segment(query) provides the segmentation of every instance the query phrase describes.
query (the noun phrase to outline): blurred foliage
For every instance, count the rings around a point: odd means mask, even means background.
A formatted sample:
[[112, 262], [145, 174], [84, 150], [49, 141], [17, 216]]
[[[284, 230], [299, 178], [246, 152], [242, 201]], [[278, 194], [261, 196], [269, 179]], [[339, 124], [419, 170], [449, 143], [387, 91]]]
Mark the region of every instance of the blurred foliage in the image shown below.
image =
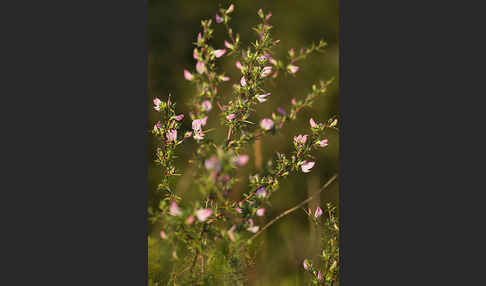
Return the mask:
[[[193, 44], [200, 29], [200, 19], [214, 19], [217, 9], [235, 3], [235, 11], [232, 17], [232, 29], [240, 34], [244, 45], [256, 38], [250, 28], [258, 22], [257, 10], [272, 11], [273, 38], [281, 41], [277, 49], [276, 58], [286, 59], [289, 48], [297, 50], [321, 39], [329, 43], [323, 54], [313, 54], [303, 61], [296, 77], [281, 77], [272, 91], [271, 99], [257, 108], [257, 113], [267, 117], [279, 106], [289, 107], [291, 97], [302, 98], [311, 90], [312, 84], [319, 80], [336, 79], [326, 95], [317, 99], [312, 109], [304, 109], [298, 116], [297, 120], [289, 123], [277, 136], [263, 138], [262, 147], [263, 162], [271, 159], [275, 152], [289, 153], [293, 149], [291, 138], [300, 133], [309, 132], [309, 117], [321, 122], [338, 114], [339, 61], [338, 32], [338, 0], [322, 0], [292, 1], [288, 0], [260, 1], [249, 0], [241, 1], [149, 0], [148, 48], [149, 88], [147, 103], [149, 115], [146, 129], [149, 133], [158, 116], [152, 109], [154, 96], [165, 100], [170, 92], [174, 101], [178, 103], [178, 110], [187, 116], [188, 110], [186, 104], [194, 88], [183, 78], [183, 69], [193, 69], [195, 64], [192, 54]], [[312, 225], [303, 211], [298, 211], [273, 225], [259, 238], [262, 248], [256, 260], [256, 265], [247, 273], [251, 285], [303, 285], [307, 280], [301, 265], [304, 258], [318, 258], [321, 245]], [[323, 151], [315, 153], [317, 163], [311, 173], [294, 175], [283, 181], [279, 190], [273, 197], [273, 203], [260, 223], [260, 225], [303, 200], [325, 183], [332, 175], [338, 172], [339, 138], [338, 133], [329, 133], [329, 146]], [[153, 236], [149, 241], [149, 272], [166, 280], [171, 270], [170, 253], [159, 244], [157, 224], [149, 224], [149, 234]], [[191, 178], [189, 170], [184, 170], [195, 149], [194, 142], [187, 142], [177, 155], [176, 168], [183, 171], [184, 175], [176, 179], [176, 193], [186, 199], [198, 198], [197, 191], [191, 189]], [[155, 140], [150, 136], [148, 149], [149, 173], [148, 206], [157, 206], [161, 195], [155, 190], [162, 178], [161, 170], [154, 163]], [[241, 193], [246, 190], [250, 170], [255, 163], [253, 150], [249, 149], [250, 159], [249, 164], [240, 170], [242, 182], [235, 187], [235, 193]], [[338, 184], [336, 183], [320, 195], [320, 205], [331, 202], [338, 207]], [[222, 67], [235, 83], [239, 80], [239, 72], [228, 58]], [[228, 38], [223, 27], [219, 26], [215, 32], [215, 47], [224, 48], [223, 41]], [[209, 134], [215, 138], [225, 138], [225, 130], [216, 130]], [[186, 117], [182, 122], [182, 130], [191, 129], [191, 121]], [[218, 120], [209, 114], [208, 129]], [[231, 91], [229, 86], [223, 93]]]

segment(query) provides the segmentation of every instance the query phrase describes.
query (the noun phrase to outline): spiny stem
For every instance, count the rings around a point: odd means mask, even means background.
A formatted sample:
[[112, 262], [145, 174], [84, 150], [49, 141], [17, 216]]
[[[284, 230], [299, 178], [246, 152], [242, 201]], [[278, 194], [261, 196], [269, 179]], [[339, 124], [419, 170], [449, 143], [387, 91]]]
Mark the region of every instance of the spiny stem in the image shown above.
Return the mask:
[[326, 189], [333, 182], [337, 179], [338, 175], [336, 174], [329, 179], [327, 183], [320, 188], [320, 190], [313, 195], [308, 198], [295, 206], [285, 211], [265, 225], [261, 230], [252, 236], [249, 240], [249, 242], [258, 237], [261, 233], [278, 220], [287, 215], [293, 212], [313, 199], [314, 197], [315, 196], [319, 194]]

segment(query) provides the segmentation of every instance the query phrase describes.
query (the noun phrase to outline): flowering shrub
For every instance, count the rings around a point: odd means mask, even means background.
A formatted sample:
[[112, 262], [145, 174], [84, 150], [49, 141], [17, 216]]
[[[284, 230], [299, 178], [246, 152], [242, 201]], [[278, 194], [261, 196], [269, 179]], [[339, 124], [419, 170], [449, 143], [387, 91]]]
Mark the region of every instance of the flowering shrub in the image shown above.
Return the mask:
[[[230, 200], [231, 190], [238, 180], [236, 170], [248, 163], [249, 157], [245, 152], [245, 147], [264, 136], [276, 134], [304, 108], [311, 107], [315, 99], [326, 92], [333, 80], [321, 81], [313, 85], [304, 99], [291, 98], [288, 108], [279, 107], [270, 117], [263, 117], [257, 122], [250, 122], [250, 116], [254, 113], [256, 106], [272, 99], [272, 92], [266, 88], [265, 82], [273, 80], [283, 74], [296, 77], [300, 68], [299, 63], [312, 53], [321, 51], [327, 46], [323, 40], [297, 52], [290, 50], [287, 61], [275, 59], [272, 52], [280, 41], [271, 39], [270, 13], [266, 14], [260, 9], [258, 13], [261, 23], [253, 28], [257, 35], [257, 40], [246, 48], [242, 47], [238, 33], [234, 33], [229, 24], [235, 8], [233, 4], [226, 9], [220, 9], [215, 17], [216, 23], [224, 26], [228, 36], [223, 47], [212, 47], [211, 42], [213, 35], [212, 20], [202, 20], [202, 31], [197, 36], [193, 53], [195, 64], [194, 70], [184, 70], [182, 76], [197, 89], [190, 103], [191, 110], [188, 115], [178, 114], [175, 103], [170, 96], [165, 100], [153, 99], [154, 110], [160, 114], [160, 120], [155, 123], [152, 133], [160, 140], [156, 152], [156, 161], [160, 166], [164, 175], [158, 189], [166, 195], [157, 209], [149, 209], [149, 221], [161, 223], [160, 241], [149, 240], [149, 264], [156, 260], [157, 247], [169, 247], [174, 266], [169, 281], [164, 281], [171, 285], [214, 285], [220, 283], [241, 284], [245, 282], [244, 270], [252, 261], [256, 245], [252, 243], [272, 222], [264, 226], [256, 225], [254, 218], [265, 215], [265, 210], [269, 207], [272, 196], [278, 189], [281, 180], [296, 172], [309, 173], [317, 163], [312, 156], [312, 151], [323, 152], [328, 144], [325, 133], [330, 129], [337, 129], [337, 119], [333, 117], [326, 122], [317, 122], [310, 117], [308, 134], [297, 134], [288, 141], [294, 148], [294, 152], [288, 155], [279, 153], [269, 162], [265, 170], [250, 176], [248, 189], [238, 201]], [[204, 199], [192, 201], [184, 200], [175, 193], [172, 177], [179, 175], [174, 165], [176, 149], [189, 139], [197, 142], [197, 149], [191, 163], [195, 168], [195, 182]], [[241, 73], [241, 77], [233, 79], [232, 94], [229, 98], [218, 92], [218, 87], [232, 80], [222, 72], [217, 71], [216, 61], [231, 58], [235, 59], [235, 65]], [[227, 130], [226, 138], [220, 143], [210, 137], [208, 122], [209, 111], [218, 108], [221, 127]], [[337, 276], [335, 266], [315, 281], [335, 281]], [[158, 281], [155, 274], [157, 270], [149, 271], [149, 284], [155, 285], [163, 281]], [[181, 130], [182, 120], [191, 120], [191, 130]], [[310, 262], [306, 262], [306, 269], [311, 272], [315, 270]], [[324, 259], [337, 256], [335, 251]], [[316, 213], [316, 217], [323, 215], [321, 211]], [[337, 225], [333, 215], [333, 227]], [[338, 247], [335, 241], [332, 247]]]

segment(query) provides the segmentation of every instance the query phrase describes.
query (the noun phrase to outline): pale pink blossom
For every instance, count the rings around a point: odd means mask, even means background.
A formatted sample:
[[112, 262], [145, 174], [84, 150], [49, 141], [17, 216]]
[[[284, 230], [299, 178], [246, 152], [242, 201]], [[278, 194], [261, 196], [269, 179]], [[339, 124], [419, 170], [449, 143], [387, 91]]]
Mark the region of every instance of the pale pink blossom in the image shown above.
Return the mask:
[[269, 75], [272, 71], [272, 66], [265, 66], [263, 69], [262, 74], [261, 72], [261, 77], [263, 77], [263, 78]]
[[228, 115], [227, 114], [226, 119], [229, 121], [233, 120], [233, 119], [237, 116], [233, 113]]
[[193, 217], [192, 215], [188, 217], [185, 222], [186, 224], [191, 225], [194, 221], [195, 217], [194, 219], [194, 215]]
[[242, 69], [242, 66], [240, 62], [238, 60], [235, 64], [236, 68], [240, 70]]
[[232, 49], [233, 47], [230, 43], [225, 40], [224, 43], [225, 47], [229, 49]]
[[241, 78], [240, 82], [241, 86], [244, 86], [242, 87], [246, 86], [246, 81], [244, 76], [242, 77]]
[[237, 207], [236, 206], [235, 211], [241, 214], [242, 212], [241, 208]]
[[182, 213], [179, 207], [178, 206], [178, 205], [175, 201], [171, 203], [169, 211], [170, 211], [170, 215], [174, 216], [178, 216], [182, 214]]
[[313, 119], [311, 117], [309, 121], [311, 127], [314, 128], [318, 127], [317, 126], [317, 125]]
[[153, 101], [155, 106], [154, 107], [154, 108], [156, 111], [160, 111], [160, 104], [163, 102], [158, 98], [156, 97]]
[[174, 141], [174, 143], [177, 139], [177, 130], [175, 129], [171, 130], [169, 130], [167, 134], [167, 139], [170, 143], [170, 141]]
[[270, 13], [266, 15], [265, 20], [267, 21], [271, 18], [272, 14], [271, 11]]
[[203, 222], [207, 220], [211, 215], [212, 214], [212, 210], [210, 209], [199, 209], [196, 213], [196, 215], [199, 221]]
[[326, 147], [328, 144], [328, 139], [324, 139], [320, 141], [317, 141], [317, 144], [321, 147]]
[[322, 279], [323, 279], [321, 271], [318, 271], [317, 277], [320, 282]]
[[294, 143], [295, 141], [298, 145], [302, 145], [306, 143], [307, 137], [309, 135], [301, 135], [299, 134], [298, 136], [294, 136]]
[[182, 114], [178, 114], [180, 115], [175, 116], [175, 120], [179, 121], [183, 119], [184, 117], [184, 115]]
[[267, 193], [266, 194], [266, 190], [265, 187], [260, 187], [256, 192], [256, 196], [259, 198], [265, 198]]
[[265, 212], [265, 209], [263, 208], [258, 208], [256, 212], [257, 216], [263, 216]]
[[296, 105], [297, 103], [295, 98], [292, 98], [291, 101], [292, 105]]
[[230, 240], [235, 241], [234, 231], [236, 228], [236, 227], [234, 224], [230, 229], [229, 231], [228, 229], [228, 235], [230, 239]]
[[155, 126], [157, 129], [161, 129], [162, 127], [161, 123], [162, 122], [158, 121]]
[[194, 48], [193, 53], [193, 58], [197, 60], [198, 59], [197, 52], [197, 48]]
[[216, 171], [218, 172], [221, 168], [221, 166], [216, 156], [212, 156], [212, 157], [206, 160], [205, 159], [204, 165], [207, 170]]
[[236, 165], [240, 166], [244, 166], [248, 161], [249, 160], [249, 156], [245, 154], [241, 155], [239, 155], [236, 159], [235, 161]]
[[187, 70], [184, 70], [184, 78], [189, 81], [193, 80], [194, 76]]
[[230, 78], [226, 76], [222, 76], [224, 77], [221, 77], [221, 81], [225, 82], [230, 80]]
[[269, 130], [273, 128], [274, 124], [273, 120], [266, 118], [265, 118], [260, 121], [260, 126], [262, 129]]
[[222, 56], [226, 53], [226, 50], [224, 49], [217, 49], [219, 50], [214, 50], [214, 55], [216, 58], [220, 58]]
[[206, 101], [203, 101], [201, 105], [202, 105], [202, 111], [208, 112], [212, 109], [212, 105], [210, 101], [208, 100], [204, 100]]
[[192, 136], [192, 131], [187, 131], [184, 136], [184, 138], [188, 138]]
[[167, 236], [164, 231], [161, 231], [160, 233], [160, 237], [165, 240], [166, 238], [167, 240]]
[[254, 226], [254, 223], [252, 219], [249, 219], [248, 221], [249, 227], [246, 229], [249, 231], [253, 233], [254, 233], [258, 232], [259, 228], [259, 226]]
[[203, 134], [201, 130], [197, 130], [199, 131], [195, 131], [193, 137], [194, 139], [198, 140], [202, 140], [204, 137], [204, 132]]
[[234, 6], [232, 3], [226, 11], [226, 13], [230, 13], [234, 11]]
[[316, 218], [320, 217], [323, 213], [322, 209], [319, 207], [317, 207], [315, 211], [314, 216]]
[[303, 262], [303, 268], [306, 270], [308, 270], [310, 266], [306, 258]]
[[205, 64], [202, 62], [197, 62], [196, 67], [196, 71], [200, 74], [204, 73], [206, 70]]
[[264, 94], [260, 94], [255, 96], [260, 103], [262, 103], [268, 100], [268, 98], [267, 98], [270, 94], [271, 93], [268, 93]]
[[299, 69], [299, 67], [291, 64], [287, 66], [288, 71], [293, 74], [295, 74]]
[[202, 40], [202, 36], [200, 32], [199, 34], [198, 32], [197, 39], [198, 42]]
[[222, 23], [224, 19], [218, 14], [217, 13], [215, 19], [216, 17], [216, 22], [218, 23]]
[[202, 122], [202, 120], [200, 119], [195, 119], [197, 120], [193, 120], [192, 123], [192, 128], [194, 131], [198, 131], [201, 130]]
[[301, 166], [302, 172], [306, 173], [310, 172], [310, 170], [314, 167], [315, 163], [316, 162], [311, 162], [303, 161], [302, 165]]

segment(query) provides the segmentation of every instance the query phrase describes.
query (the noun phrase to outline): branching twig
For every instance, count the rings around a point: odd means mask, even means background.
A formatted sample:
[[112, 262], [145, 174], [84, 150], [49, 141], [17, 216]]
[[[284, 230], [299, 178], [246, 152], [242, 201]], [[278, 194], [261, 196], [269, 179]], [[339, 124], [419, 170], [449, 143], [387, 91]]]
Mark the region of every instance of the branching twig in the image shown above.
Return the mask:
[[312, 200], [315, 196], [319, 194], [323, 191], [333, 182], [337, 179], [338, 175], [336, 174], [329, 179], [327, 183], [320, 188], [320, 190], [313, 195], [308, 198], [292, 208], [285, 211], [283, 213], [276, 217], [268, 223], [258, 232], [252, 236], [249, 240], [250, 242], [257, 237], [265, 230], [274, 223], [278, 220], [287, 215], [293, 212], [298, 209], [305, 204]]

